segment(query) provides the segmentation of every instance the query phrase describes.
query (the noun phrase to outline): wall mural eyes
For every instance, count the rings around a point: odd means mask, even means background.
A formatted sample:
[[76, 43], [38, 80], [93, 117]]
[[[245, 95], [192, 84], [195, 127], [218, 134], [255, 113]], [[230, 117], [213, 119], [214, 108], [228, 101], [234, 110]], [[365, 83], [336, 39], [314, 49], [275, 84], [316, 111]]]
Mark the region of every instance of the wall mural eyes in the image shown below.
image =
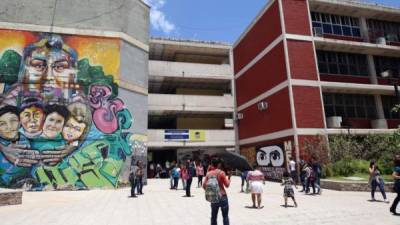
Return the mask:
[[[23, 52], [13, 51], [13, 42], [8, 46], [0, 44], [0, 83], [4, 83], [4, 89], [0, 101], [0, 186], [11, 187], [19, 187], [27, 181], [36, 189], [51, 188], [58, 189], [68, 187], [76, 188], [103, 187], [117, 187], [119, 177], [127, 157], [135, 151], [145, 152], [145, 135], [132, 134], [125, 130], [132, 126], [132, 116], [118, 96], [118, 86], [115, 81], [119, 70], [119, 41], [115, 40], [95, 38], [96, 45], [86, 47], [81, 43], [90, 43], [90, 37], [65, 36], [0, 30], [8, 35], [24, 36], [26, 43], [19, 43]], [[97, 54], [102, 50], [107, 51], [111, 59], [97, 61], [98, 66], [91, 66], [89, 62], [98, 60]], [[92, 46], [101, 46], [102, 41], [106, 43], [104, 49], [97, 49]], [[105, 75], [103, 69], [113, 72], [113, 75]], [[78, 59], [79, 52], [85, 52], [84, 58]]]

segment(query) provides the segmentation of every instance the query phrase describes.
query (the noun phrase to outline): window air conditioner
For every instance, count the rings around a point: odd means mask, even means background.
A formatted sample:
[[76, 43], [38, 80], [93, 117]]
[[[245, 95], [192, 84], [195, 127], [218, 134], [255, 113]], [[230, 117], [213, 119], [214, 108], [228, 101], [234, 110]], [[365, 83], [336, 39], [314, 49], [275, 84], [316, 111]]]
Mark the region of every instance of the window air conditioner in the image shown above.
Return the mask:
[[376, 44], [382, 45], [386, 45], [386, 41], [385, 37], [378, 37], [376, 40]]
[[341, 128], [342, 118], [341, 116], [333, 116], [331, 117], [327, 117], [327, 127], [330, 128]]
[[243, 119], [244, 117], [243, 113], [237, 113], [236, 115], [236, 119], [239, 120]]
[[322, 27], [315, 27], [313, 28], [314, 36], [319, 37], [323, 37], [323, 31]]
[[268, 107], [268, 103], [263, 101], [261, 102], [260, 102], [257, 104], [258, 108], [259, 111], [263, 111], [267, 109]]

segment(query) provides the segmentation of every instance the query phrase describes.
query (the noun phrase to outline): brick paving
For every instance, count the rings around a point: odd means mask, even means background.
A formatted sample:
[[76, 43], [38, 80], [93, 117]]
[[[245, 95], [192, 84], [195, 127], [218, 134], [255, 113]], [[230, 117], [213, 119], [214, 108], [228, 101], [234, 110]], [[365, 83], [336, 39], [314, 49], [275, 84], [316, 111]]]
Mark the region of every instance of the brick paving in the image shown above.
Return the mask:
[[[169, 190], [169, 179], [149, 180], [149, 185], [144, 187], [144, 195], [137, 198], [127, 198], [130, 192], [129, 188], [113, 190], [67, 191], [37, 192], [24, 192], [22, 205], [0, 207], [0, 225], [122, 225], [126, 224], [143, 225], [193, 225], [208, 225], [210, 218], [210, 204], [204, 200], [204, 193], [200, 188], [192, 187], [192, 198], [185, 198], [183, 190]], [[379, 202], [369, 202], [369, 192], [341, 192], [324, 190], [323, 195], [307, 196], [301, 193], [296, 193], [296, 197], [299, 204], [298, 208], [283, 208], [282, 188], [276, 183], [267, 182], [264, 188], [263, 201], [264, 209], [253, 209], [245, 208], [251, 204], [250, 194], [239, 193], [240, 187], [240, 177], [233, 177], [231, 186], [228, 190], [230, 206], [230, 221], [232, 225], [293, 224], [307, 224], [374, 225], [372, 224], [400, 225], [400, 217], [391, 215], [389, 211], [390, 204]], [[394, 198], [394, 193], [387, 194], [390, 201]], [[222, 216], [219, 215], [218, 224], [222, 224]], [[379, 200], [381, 195], [377, 192], [376, 196]], [[197, 177], [193, 182], [194, 187], [196, 182]]]

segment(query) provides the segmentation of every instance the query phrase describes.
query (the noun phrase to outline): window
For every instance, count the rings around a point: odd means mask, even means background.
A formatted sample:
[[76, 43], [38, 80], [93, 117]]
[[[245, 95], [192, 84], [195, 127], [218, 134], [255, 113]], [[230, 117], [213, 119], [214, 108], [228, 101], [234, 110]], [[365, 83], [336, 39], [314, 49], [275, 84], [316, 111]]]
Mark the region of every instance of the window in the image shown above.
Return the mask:
[[397, 100], [395, 96], [382, 96], [382, 103], [384, 111], [385, 117], [387, 119], [400, 119], [400, 112], [395, 112], [392, 110], [393, 108], [396, 104]]
[[351, 17], [347, 16], [342, 16], [323, 13], [311, 12], [311, 15], [313, 28], [322, 28], [324, 34], [331, 34], [343, 36], [357, 37], [361, 37], [359, 22], [358, 18]]
[[370, 35], [370, 39], [373, 41], [380, 37], [386, 37], [384, 38], [388, 41], [400, 42], [400, 23], [396, 22], [391, 22], [376, 20], [371, 19], [367, 21], [367, 23]]
[[365, 55], [346, 53], [333, 52], [323, 51], [317, 50], [317, 56], [319, 69], [320, 73], [334, 74], [349, 75], [364, 76], [368, 76], [368, 67], [367, 60]]
[[366, 95], [352, 94], [328, 93], [323, 94], [325, 114], [327, 117], [334, 116], [341, 116], [344, 118], [350, 118], [371, 119], [376, 119], [376, 113], [375, 102], [373, 96]]
[[378, 76], [381, 76], [381, 73], [385, 71], [390, 70], [391, 71], [393, 76], [396, 77], [400, 78], [400, 58], [389, 57], [375, 56], [374, 55], [375, 66]]

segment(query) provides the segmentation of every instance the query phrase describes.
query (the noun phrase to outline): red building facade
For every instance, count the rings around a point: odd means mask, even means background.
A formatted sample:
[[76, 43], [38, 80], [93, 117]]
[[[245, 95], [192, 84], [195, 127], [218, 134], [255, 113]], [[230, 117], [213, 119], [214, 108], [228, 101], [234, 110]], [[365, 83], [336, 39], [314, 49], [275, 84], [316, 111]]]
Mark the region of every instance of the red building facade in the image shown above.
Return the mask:
[[[384, 132], [392, 132], [400, 125], [400, 114], [390, 111], [397, 101], [393, 85], [400, 76], [400, 9], [345, 1], [311, 0], [271, 0], [258, 15], [234, 45], [233, 50], [239, 145], [242, 153], [248, 156], [251, 161], [259, 160], [257, 154], [250, 154], [251, 151], [257, 152], [263, 147], [277, 145], [282, 147], [286, 160], [288, 155], [299, 161], [304, 155], [304, 144], [307, 139], [320, 135], [326, 136], [346, 132], [361, 134]], [[385, 75], [391, 75], [389, 81]]]

